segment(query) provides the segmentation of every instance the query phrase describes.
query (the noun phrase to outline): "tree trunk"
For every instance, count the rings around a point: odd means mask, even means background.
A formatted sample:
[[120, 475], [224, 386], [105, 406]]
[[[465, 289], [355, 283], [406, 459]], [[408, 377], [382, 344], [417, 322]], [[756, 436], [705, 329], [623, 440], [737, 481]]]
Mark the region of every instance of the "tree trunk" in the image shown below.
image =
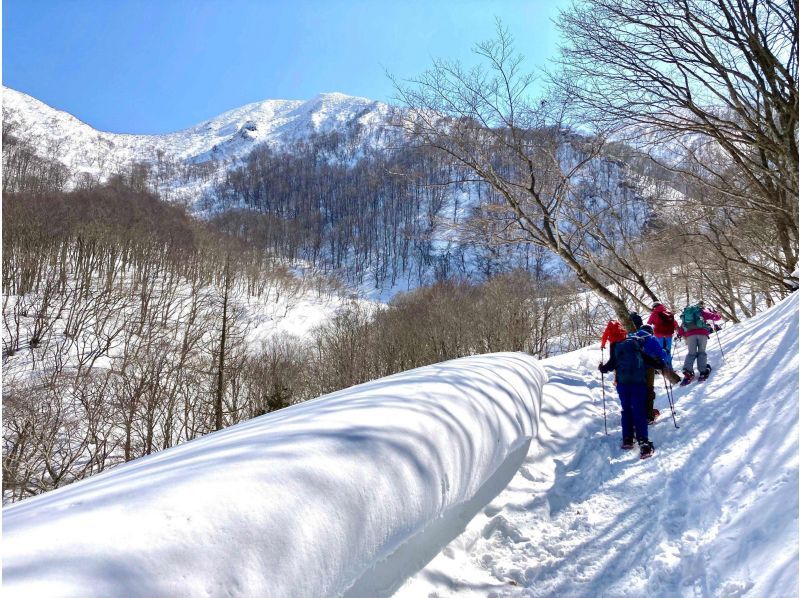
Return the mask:
[[619, 321], [630, 331], [635, 331], [636, 328], [630, 316], [630, 311], [622, 299], [613, 293], [590, 273], [568, 252], [562, 249], [557, 252], [565, 262], [576, 274], [579, 280], [588, 286], [602, 298], [614, 311]]
[[223, 306], [218, 364], [217, 387], [215, 402], [215, 430], [220, 430], [223, 426], [223, 406], [225, 357], [227, 334], [227, 315], [230, 286], [229, 256], [226, 260], [225, 273], [225, 279], [223, 285]]

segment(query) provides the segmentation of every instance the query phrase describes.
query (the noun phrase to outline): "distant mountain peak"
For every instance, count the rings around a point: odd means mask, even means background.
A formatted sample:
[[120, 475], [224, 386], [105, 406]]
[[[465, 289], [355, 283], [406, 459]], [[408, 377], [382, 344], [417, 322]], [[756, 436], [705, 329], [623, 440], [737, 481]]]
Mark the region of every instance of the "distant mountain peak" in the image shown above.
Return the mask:
[[351, 100], [367, 102], [372, 102], [372, 100], [363, 97], [355, 96], [348, 95], [341, 92], [332, 91], [334, 92], [325, 92], [317, 94], [313, 99], [317, 99], [337, 101], [347, 101]]
[[223, 169], [250, 153], [256, 144], [265, 143], [277, 148], [310, 135], [345, 129], [356, 121], [368, 128], [379, 128], [385, 123], [389, 110], [387, 105], [366, 98], [346, 95], [340, 92], [321, 93], [308, 100], [263, 100], [232, 109], [188, 128], [170, 133], [151, 135], [110, 133], [97, 130], [68, 113], [54, 108], [22, 92], [3, 86], [3, 112], [5, 120], [16, 122], [25, 137], [32, 140], [43, 154], [54, 155], [76, 175], [87, 173], [102, 180], [134, 162], [154, 162], [157, 156], [166, 156], [187, 164], [197, 164], [217, 160]]

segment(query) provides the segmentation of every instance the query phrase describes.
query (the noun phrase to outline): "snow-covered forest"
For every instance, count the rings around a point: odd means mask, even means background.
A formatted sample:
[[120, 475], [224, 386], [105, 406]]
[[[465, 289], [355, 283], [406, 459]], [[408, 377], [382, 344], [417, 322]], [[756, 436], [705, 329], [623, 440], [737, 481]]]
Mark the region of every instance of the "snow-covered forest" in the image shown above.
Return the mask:
[[[779, 0], [579, 0], [559, 14], [560, 58], [547, 66], [526, 62], [500, 19], [493, 38], [473, 46], [474, 64], [441, 56], [412, 78], [393, 77], [395, 104], [327, 92], [306, 100], [267, 100], [245, 105], [173, 134], [135, 135], [102, 132], [25, 94], [3, 86], [2, 308], [3, 590], [16, 595], [125, 595], [416, 596], [790, 596], [798, 593], [798, 108], [797, 3]], [[659, 420], [651, 429], [655, 457], [642, 462], [619, 450], [620, 405], [613, 385], [599, 373], [601, 335], [611, 318], [635, 331], [631, 311], [647, 317], [658, 302], [677, 313], [701, 300], [722, 317], [722, 329], [707, 339], [711, 379], [679, 388], [655, 376]], [[687, 349], [676, 343], [671, 362], [678, 373]], [[531, 73], [546, 67], [545, 86]]]

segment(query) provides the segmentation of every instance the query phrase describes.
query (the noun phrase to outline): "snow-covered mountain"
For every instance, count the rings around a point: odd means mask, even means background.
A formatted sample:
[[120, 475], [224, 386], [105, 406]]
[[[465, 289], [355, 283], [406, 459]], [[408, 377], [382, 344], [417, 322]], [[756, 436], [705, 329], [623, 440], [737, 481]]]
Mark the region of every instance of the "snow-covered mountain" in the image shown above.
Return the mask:
[[[156, 191], [163, 200], [182, 204], [200, 217], [244, 209], [293, 222], [284, 232], [272, 232], [271, 251], [303, 260], [326, 272], [334, 272], [350, 285], [388, 300], [397, 290], [407, 290], [446, 278], [480, 281], [498, 273], [531, 267], [527, 244], [511, 243], [497, 247], [496, 233], [480, 225], [468, 226], [478, 204], [503, 200], [479, 183], [447, 184], [464, 176], [447, 160], [402, 146], [403, 129], [393, 123], [404, 108], [335, 93], [319, 95], [309, 101], [271, 100], [249, 104], [179, 132], [160, 135], [131, 135], [100, 132], [66, 113], [56, 110], [29, 96], [4, 87], [4, 126], [9, 125], [15, 137], [28, 142], [32, 150], [20, 154], [38, 154], [49, 168], [55, 160], [65, 165], [67, 173], [60, 173], [58, 188], [93, 185], [117, 173], [125, 174], [131, 187]], [[598, 214], [625, 206], [629, 228], [643, 227], [649, 213], [639, 189], [649, 195], [669, 195], [679, 201], [678, 193], [641, 170], [609, 155], [590, 160], [569, 176], [571, 185]], [[559, 154], [566, 173], [583, 160], [581, 135], [566, 136]], [[549, 259], [548, 270], [560, 268], [557, 260]], [[253, 151], [266, 145], [273, 151]]]
[[[723, 330], [707, 349], [715, 370], [708, 382], [674, 390], [679, 428], [673, 424], [663, 389], [655, 402], [665, 415], [649, 432], [657, 453], [648, 461], [619, 449], [619, 411], [609, 383], [604, 397], [597, 368], [601, 355], [598, 345], [539, 362], [524, 354], [478, 355], [397, 374], [270, 414], [130, 463], [65, 488], [22, 501], [3, 510], [3, 595], [251, 596], [533, 596], [796, 596], [798, 591], [798, 293], [756, 318]], [[604, 407], [608, 413], [608, 436], [603, 431]]]
[[265, 100], [240, 107], [181, 131], [166, 134], [148, 135], [119, 134], [99, 131], [68, 113], [55, 109], [32, 97], [3, 86], [3, 123], [15, 123], [24, 138], [29, 139], [43, 156], [57, 159], [75, 173], [88, 173], [102, 180], [136, 162], [149, 162], [155, 164], [166, 159], [176, 161], [180, 164], [195, 164], [217, 162], [224, 168], [225, 164], [245, 156], [260, 142], [279, 147], [314, 134], [360, 128], [366, 136], [376, 133], [386, 122], [390, 111], [389, 105], [363, 98], [336, 93], [322, 93], [309, 100]]

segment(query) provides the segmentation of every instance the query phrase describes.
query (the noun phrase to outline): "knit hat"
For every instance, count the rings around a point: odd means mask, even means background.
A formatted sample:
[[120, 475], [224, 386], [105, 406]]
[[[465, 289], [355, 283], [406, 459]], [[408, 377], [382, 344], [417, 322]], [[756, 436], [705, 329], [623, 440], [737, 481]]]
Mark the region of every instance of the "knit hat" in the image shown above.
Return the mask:
[[630, 312], [629, 316], [633, 322], [637, 329], [638, 329], [642, 326], [643, 322], [642, 317], [636, 312]]
[[649, 334], [652, 335], [654, 331], [653, 327], [649, 324], [645, 324], [638, 329]]
[[656, 301], [652, 303], [652, 308], [655, 308], [661, 305], [662, 305], [662, 303], [658, 301]]
[[605, 346], [606, 342], [614, 343], [623, 340], [627, 337], [627, 332], [620, 322], [616, 320], [613, 320], [608, 323], [604, 332], [601, 347]]

